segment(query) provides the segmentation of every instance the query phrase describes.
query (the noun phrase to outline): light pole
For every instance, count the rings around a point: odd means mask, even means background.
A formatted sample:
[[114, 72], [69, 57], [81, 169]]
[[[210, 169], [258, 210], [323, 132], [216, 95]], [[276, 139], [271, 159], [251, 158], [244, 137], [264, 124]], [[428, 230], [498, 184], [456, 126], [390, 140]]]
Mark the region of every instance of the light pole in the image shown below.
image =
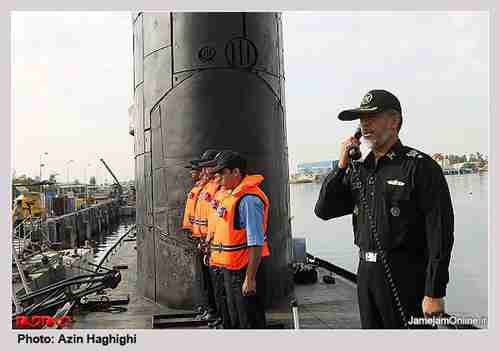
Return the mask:
[[85, 193], [85, 204], [87, 204], [88, 198], [88, 188], [87, 175], [87, 171], [88, 167], [92, 166], [92, 164], [88, 163], [84, 170], [84, 175]]
[[96, 185], [100, 184], [99, 183], [98, 181], [99, 177], [99, 168], [97, 164], [96, 164], [95, 168], [96, 176]]
[[67, 171], [67, 184], [69, 184], [69, 165], [74, 162], [74, 160], [70, 160], [66, 163]]
[[42, 181], [42, 167], [44, 167], [44, 164], [42, 164], [42, 156], [47, 155], [48, 155], [48, 152], [43, 152], [45, 153], [40, 154], [39, 159], [39, 171], [40, 181]]

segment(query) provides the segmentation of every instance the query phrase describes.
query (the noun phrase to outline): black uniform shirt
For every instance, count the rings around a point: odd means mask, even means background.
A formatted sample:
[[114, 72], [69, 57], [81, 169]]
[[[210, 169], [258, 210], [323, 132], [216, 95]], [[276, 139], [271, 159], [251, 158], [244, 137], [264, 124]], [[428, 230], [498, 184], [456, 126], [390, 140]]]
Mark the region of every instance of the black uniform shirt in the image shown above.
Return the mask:
[[362, 190], [373, 215], [372, 221], [376, 226], [383, 250], [405, 250], [410, 253], [424, 256], [427, 261], [425, 296], [444, 297], [446, 290], [446, 285], [449, 279], [448, 270], [453, 242], [454, 221], [453, 210], [448, 186], [440, 166], [429, 156], [404, 145], [398, 140], [387, 154], [375, 162], [375, 156], [371, 151], [363, 161], [355, 162], [360, 182], [355, 182], [351, 167], [346, 170], [336, 168], [325, 178], [315, 209], [316, 215], [325, 220], [351, 214], [352, 218], [355, 244], [365, 251], [377, 251], [370, 225], [369, 215], [360, 203], [359, 197]]

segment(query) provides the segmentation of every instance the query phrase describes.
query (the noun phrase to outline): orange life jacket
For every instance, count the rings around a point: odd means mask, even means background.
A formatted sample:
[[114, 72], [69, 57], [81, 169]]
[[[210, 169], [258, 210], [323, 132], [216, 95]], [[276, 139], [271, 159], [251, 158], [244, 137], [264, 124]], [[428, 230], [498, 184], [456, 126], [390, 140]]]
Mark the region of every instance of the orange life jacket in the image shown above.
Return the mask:
[[183, 220], [182, 228], [185, 229], [192, 230], [195, 217], [194, 218], [195, 211], [195, 207], [199, 194], [203, 188], [198, 181], [192, 189], [188, 195], [186, 202]]
[[266, 195], [259, 187], [264, 178], [260, 175], [250, 175], [245, 177], [241, 183], [226, 197], [222, 200], [217, 210], [217, 216], [215, 224], [215, 231], [211, 246], [211, 264], [221, 266], [231, 270], [238, 270], [248, 265], [249, 259], [247, 241], [247, 234], [245, 229], [235, 229], [235, 220], [240, 200], [243, 196], [250, 195], [258, 196], [263, 202], [264, 206], [264, 220], [263, 227], [265, 239], [262, 249], [262, 256], [270, 256], [267, 234], [269, 218], [269, 201]]
[[216, 223], [218, 215], [217, 214], [217, 209], [220, 205], [222, 200], [231, 194], [231, 190], [226, 189], [221, 186], [215, 194], [210, 204], [210, 208], [208, 218], [208, 234], [212, 240], [215, 232]]
[[208, 219], [209, 213], [211, 206], [210, 204], [215, 194], [220, 187], [220, 178], [214, 178], [207, 183], [203, 188], [203, 190], [199, 193], [197, 202], [195, 208], [194, 217], [193, 232], [193, 236], [198, 237], [205, 237], [208, 232]]
[[[222, 200], [231, 194], [231, 190], [226, 189], [222, 187], [215, 193], [213, 200], [211, 202], [211, 208], [209, 213], [208, 222], [208, 232], [207, 236], [208, 236], [210, 240], [214, 240], [216, 224], [218, 216], [217, 212], [217, 208], [221, 205]], [[212, 260], [212, 257], [210, 257], [210, 266], [221, 266]]]

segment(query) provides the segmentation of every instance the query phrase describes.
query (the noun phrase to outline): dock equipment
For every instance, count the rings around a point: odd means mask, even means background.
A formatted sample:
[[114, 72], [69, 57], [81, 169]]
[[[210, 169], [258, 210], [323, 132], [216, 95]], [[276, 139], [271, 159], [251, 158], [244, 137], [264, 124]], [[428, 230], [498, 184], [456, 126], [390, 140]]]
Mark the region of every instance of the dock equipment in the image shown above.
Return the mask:
[[110, 173], [114, 180], [117, 187], [117, 196], [120, 202], [121, 202], [121, 197], [123, 190], [123, 189], [117, 178], [105, 161], [103, 158], [100, 158], [100, 160], [103, 164], [109, 173]]

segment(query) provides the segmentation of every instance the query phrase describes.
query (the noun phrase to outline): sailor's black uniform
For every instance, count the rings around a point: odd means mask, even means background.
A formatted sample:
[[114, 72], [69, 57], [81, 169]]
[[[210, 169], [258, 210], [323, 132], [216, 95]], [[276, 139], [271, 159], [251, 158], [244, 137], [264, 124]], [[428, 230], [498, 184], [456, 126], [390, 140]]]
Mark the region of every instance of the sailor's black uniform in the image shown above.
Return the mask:
[[[316, 215], [325, 220], [351, 214], [354, 232], [354, 242], [360, 249], [360, 260], [358, 270], [358, 294], [362, 328], [401, 328], [403, 324], [394, 300], [394, 296], [383, 267], [370, 225], [374, 226], [379, 237], [381, 246], [386, 255], [394, 283], [397, 288], [401, 302], [409, 320], [413, 317], [422, 317], [422, 300], [424, 296], [435, 297], [443, 297], [446, 293], [446, 285], [449, 279], [448, 268], [454, 239], [453, 232], [454, 221], [453, 210], [448, 186], [440, 166], [429, 156], [414, 149], [404, 146], [398, 140], [388, 153], [377, 161], [371, 151], [363, 161], [355, 162], [356, 171], [359, 177], [357, 182], [352, 166], [346, 170], [335, 168], [325, 179], [315, 209]], [[362, 191], [370, 209], [369, 213], [359, 200]], [[368, 218], [371, 212], [373, 219]]]

